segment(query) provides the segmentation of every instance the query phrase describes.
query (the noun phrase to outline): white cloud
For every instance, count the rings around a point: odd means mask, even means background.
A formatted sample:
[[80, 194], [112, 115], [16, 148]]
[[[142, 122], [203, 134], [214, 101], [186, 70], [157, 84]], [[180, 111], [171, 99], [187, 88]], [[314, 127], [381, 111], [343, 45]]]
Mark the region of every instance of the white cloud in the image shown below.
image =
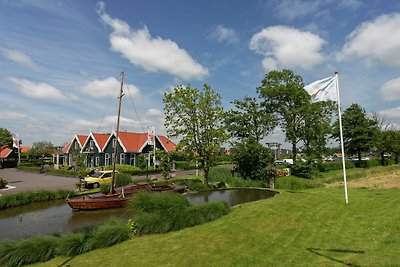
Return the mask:
[[393, 108], [385, 110], [379, 111], [378, 113], [388, 119], [400, 119], [400, 107], [395, 107], [397, 108]]
[[320, 51], [325, 42], [323, 39], [313, 33], [301, 31], [290, 27], [278, 25], [265, 28], [252, 36], [249, 46], [250, 50], [251, 50], [258, 54], [264, 55], [263, 66], [268, 70], [275, 69], [279, 67], [300, 67], [306, 69], [310, 69], [314, 66], [324, 61], [324, 57]]
[[168, 73], [186, 80], [197, 79], [201, 79], [208, 75], [208, 70], [191, 57], [185, 50], [179, 47], [177, 43], [169, 39], [163, 39], [160, 37], [152, 37], [146, 26], [142, 29], [131, 29], [127, 23], [118, 19], [111, 18], [104, 10], [105, 3], [101, 2], [98, 5], [97, 12], [104, 23], [110, 26], [113, 30], [110, 36], [111, 45], [113, 50], [119, 53], [124, 57], [128, 59], [131, 63], [141, 67], [148, 71], [155, 72], [160, 71]]
[[382, 85], [379, 91], [383, 99], [387, 101], [399, 100], [400, 98], [400, 77], [391, 80]]
[[8, 49], [0, 47], [0, 54], [2, 55], [9, 60], [10, 60], [21, 65], [28, 67], [34, 70], [36, 70], [39, 68], [33, 61], [29, 56], [20, 51], [12, 49]]
[[282, 18], [290, 21], [299, 18], [311, 15], [315, 13], [318, 9], [320, 5], [320, 1], [313, 1], [291, 0], [282, 0], [275, 6], [274, 10], [274, 14]]
[[[89, 82], [81, 88], [82, 92], [97, 98], [113, 97], [117, 96], [120, 89], [120, 81], [113, 77], [109, 77], [102, 80], [94, 80]], [[132, 98], [136, 99], [140, 97], [140, 90], [135, 86], [131, 84], [124, 84], [124, 90], [129, 89], [129, 92]]]
[[164, 115], [165, 114], [161, 111], [157, 109], [149, 109], [146, 114], [149, 116], [154, 117], [163, 117]]
[[216, 40], [220, 43], [225, 42], [229, 44], [234, 44], [239, 42], [239, 39], [236, 33], [233, 29], [228, 28], [223, 25], [218, 25], [212, 32], [210, 35], [210, 37]]
[[38, 83], [24, 79], [20, 79], [13, 77], [8, 77], [7, 80], [17, 87], [23, 94], [29, 97], [38, 99], [55, 100], [76, 100], [75, 96], [69, 94], [65, 94], [58, 89], [46, 83]]
[[349, 60], [354, 57], [357, 57], [365, 60], [366, 66], [370, 66], [378, 62], [391, 67], [396, 67], [400, 66], [400, 57], [398, 56], [400, 49], [400, 13], [393, 13], [380, 16], [373, 20], [369, 21], [363, 23], [347, 36], [347, 40], [342, 49], [337, 55], [337, 59], [340, 61], [345, 60]]
[[34, 118], [26, 114], [18, 112], [12, 111], [4, 111], [0, 112], [0, 117], [5, 120], [14, 120], [12, 121], [18, 120], [22, 120], [37, 121], [36, 118]]

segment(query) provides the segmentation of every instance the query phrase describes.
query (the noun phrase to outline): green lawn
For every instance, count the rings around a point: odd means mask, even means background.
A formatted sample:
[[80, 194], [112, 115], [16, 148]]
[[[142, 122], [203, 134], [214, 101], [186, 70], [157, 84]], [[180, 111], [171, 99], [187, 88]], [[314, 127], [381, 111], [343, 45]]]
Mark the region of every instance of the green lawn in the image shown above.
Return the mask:
[[397, 266], [400, 262], [400, 190], [377, 190], [355, 189], [349, 190], [349, 205], [344, 204], [343, 189], [320, 188], [301, 191], [283, 191], [271, 199], [245, 204], [220, 219], [210, 223], [172, 233], [138, 237], [109, 248], [96, 250], [73, 258], [60, 257], [37, 266], [59, 266], [63, 264], [72, 266], [273, 266]]

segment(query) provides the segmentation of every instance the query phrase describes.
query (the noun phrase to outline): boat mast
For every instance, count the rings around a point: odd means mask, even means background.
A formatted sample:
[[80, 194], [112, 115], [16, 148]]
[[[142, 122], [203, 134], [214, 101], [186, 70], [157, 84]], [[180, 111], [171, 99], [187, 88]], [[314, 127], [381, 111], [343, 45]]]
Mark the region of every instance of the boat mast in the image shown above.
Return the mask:
[[111, 193], [115, 193], [114, 187], [115, 188], [116, 177], [115, 172], [117, 156], [117, 152], [119, 133], [120, 116], [121, 110], [121, 105], [123, 94], [123, 85], [124, 75], [124, 71], [121, 71], [121, 76], [120, 91], [118, 105], [117, 123], [116, 128], [116, 137], [114, 145], [113, 155], [113, 161], [112, 178], [111, 189]]

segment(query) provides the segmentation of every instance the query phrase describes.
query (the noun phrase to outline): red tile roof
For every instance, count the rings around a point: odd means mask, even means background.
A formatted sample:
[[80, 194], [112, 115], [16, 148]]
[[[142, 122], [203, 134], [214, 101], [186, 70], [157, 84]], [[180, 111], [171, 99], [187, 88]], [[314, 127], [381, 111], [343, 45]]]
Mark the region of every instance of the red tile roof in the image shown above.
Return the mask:
[[81, 149], [83, 145], [88, 137], [87, 135], [76, 135], [78, 141], [80, 146]]
[[140, 152], [141, 150], [144, 146], [147, 141], [147, 133], [141, 133], [123, 132], [119, 132], [119, 140], [124, 149], [124, 152]]
[[70, 142], [69, 142], [61, 149], [62, 153], [66, 154], [66, 152], [67, 154], [70, 148], [72, 143]]
[[160, 142], [164, 148], [167, 152], [174, 151], [175, 151], [176, 147], [176, 144], [170, 140], [166, 137], [161, 135], [157, 135], [157, 137]]
[[2, 147], [1, 149], [0, 147], [0, 158], [5, 158], [10, 154], [12, 150], [10, 148], [6, 147]]
[[29, 151], [32, 147], [30, 146], [20, 146], [20, 153], [24, 153]]
[[91, 133], [91, 134], [93, 137], [95, 142], [100, 150], [101, 151], [103, 151], [104, 147], [105, 147], [106, 143], [110, 136], [110, 134], [95, 133]]

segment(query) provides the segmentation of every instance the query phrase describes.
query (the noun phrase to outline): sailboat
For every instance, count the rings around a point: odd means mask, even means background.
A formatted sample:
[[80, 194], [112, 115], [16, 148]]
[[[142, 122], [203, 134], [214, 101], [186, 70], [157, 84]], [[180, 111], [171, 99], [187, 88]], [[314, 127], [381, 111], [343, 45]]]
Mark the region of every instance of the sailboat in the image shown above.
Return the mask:
[[[75, 210], [89, 210], [111, 208], [126, 206], [129, 202], [130, 196], [135, 193], [143, 190], [156, 192], [171, 191], [181, 193], [185, 191], [184, 187], [172, 184], [157, 186], [153, 186], [148, 183], [141, 183], [129, 185], [123, 187], [115, 188], [116, 176], [117, 147], [115, 144], [113, 154], [113, 164], [112, 173], [111, 188], [108, 193], [97, 193], [70, 199], [67, 199], [67, 202], [70, 207]], [[120, 91], [119, 95], [117, 120], [116, 129], [116, 143], [119, 137], [119, 129], [122, 98], [124, 94], [123, 93], [124, 71], [122, 71], [121, 74]]]

